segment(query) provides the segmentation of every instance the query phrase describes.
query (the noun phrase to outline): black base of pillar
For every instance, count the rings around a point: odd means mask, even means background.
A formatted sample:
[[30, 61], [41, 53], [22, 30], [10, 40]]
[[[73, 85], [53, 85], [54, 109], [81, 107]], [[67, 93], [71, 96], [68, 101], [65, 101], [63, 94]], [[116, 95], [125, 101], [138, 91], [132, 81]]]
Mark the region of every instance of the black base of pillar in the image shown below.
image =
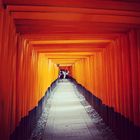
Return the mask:
[[10, 139], [11, 140], [28, 140], [30, 137], [34, 129], [35, 128], [40, 117], [41, 116], [45, 106], [47, 103], [47, 101], [50, 96], [51, 92], [56, 86], [57, 80], [53, 82], [46, 92], [44, 97], [42, 97], [42, 99], [38, 102], [38, 106], [34, 108], [30, 111], [29, 111], [28, 115], [21, 119], [21, 120], [18, 127], [16, 127], [15, 131], [11, 134]]

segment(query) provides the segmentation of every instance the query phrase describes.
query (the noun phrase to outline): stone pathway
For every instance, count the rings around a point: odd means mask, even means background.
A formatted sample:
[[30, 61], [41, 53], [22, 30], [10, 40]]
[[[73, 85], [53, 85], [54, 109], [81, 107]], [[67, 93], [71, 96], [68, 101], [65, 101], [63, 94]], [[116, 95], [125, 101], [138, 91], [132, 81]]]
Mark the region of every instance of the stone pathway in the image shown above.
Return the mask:
[[[49, 110], [49, 113], [46, 119], [47, 119], [43, 134], [41, 140], [116, 140], [115, 136], [114, 135], [110, 129], [106, 126], [105, 125], [102, 120], [98, 114], [85, 100], [81, 95], [77, 96], [78, 92], [78, 91], [72, 83], [68, 81], [62, 81], [58, 83], [57, 88], [53, 94], [53, 96], [51, 102], [51, 106]], [[80, 104], [85, 101], [85, 105]], [[34, 140], [38, 140], [34, 136]], [[89, 114], [92, 113], [91, 115]]]

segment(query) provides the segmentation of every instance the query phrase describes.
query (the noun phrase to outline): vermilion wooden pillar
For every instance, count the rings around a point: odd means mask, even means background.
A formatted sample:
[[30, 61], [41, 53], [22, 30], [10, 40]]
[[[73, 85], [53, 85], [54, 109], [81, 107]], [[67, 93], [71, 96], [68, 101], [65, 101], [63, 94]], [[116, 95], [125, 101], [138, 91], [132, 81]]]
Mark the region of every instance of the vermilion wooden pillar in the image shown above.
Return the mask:
[[[94, 62], [90, 59], [85, 59], [85, 61], [84, 62], [80, 61], [75, 64], [74, 68], [74, 72], [73, 72], [76, 79], [80, 82], [89, 90], [96, 96], [102, 100], [104, 104], [114, 108], [115, 110], [123, 115], [127, 118], [135, 123], [135, 125], [139, 125], [140, 121], [139, 116], [139, 102], [140, 104], [139, 98], [140, 94], [139, 87], [139, 80], [140, 82], [139, 75], [139, 34], [137, 30], [130, 30], [129, 32], [122, 34], [115, 40], [106, 47], [100, 52], [97, 52], [94, 56]], [[82, 76], [78, 76], [78, 72], [80, 74], [84, 73], [84, 79]], [[92, 75], [93, 80], [92, 81], [89, 75]], [[92, 89], [92, 85], [93, 83], [94, 87]], [[83, 67], [79, 66], [83, 64]]]
[[138, 64], [138, 54], [139, 56], [138, 51], [139, 53], [138, 47], [139, 47], [137, 43], [137, 36], [136, 31], [132, 30], [129, 34], [130, 46], [130, 54], [131, 70], [131, 86], [132, 90], [131, 88], [132, 94], [133, 110], [133, 118], [135, 122], [135, 124], [139, 124], [139, 119], [140, 103], [140, 97], [139, 99], [140, 92], [138, 88], [138, 85], [140, 81], [138, 74], [139, 74], [138, 69], [139, 71]]
[[13, 21], [10, 16], [8, 12], [2, 8], [0, 18], [1, 18], [0, 29], [0, 35], [1, 33], [0, 40], [0, 63], [1, 67], [0, 72], [0, 94], [0, 107], [1, 105], [0, 112], [0, 123], [2, 128], [0, 132], [0, 134], [1, 138], [6, 139], [8, 139], [10, 133], [15, 127], [15, 107], [16, 89], [16, 55], [17, 57], [16, 50], [17, 36], [15, 32], [14, 27]]
[[25, 39], [15, 32], [15, 27], [11, 16], [8, 11], [1, 8], [0, 21], [0, 66], [1, 64], [0, 73], [0, 124], [1, 128], [0, 134], [0, 138], [6, 140], [8, 139], [10, 134], [14, 131], [15, 128], [18, 124], [22, 117], [28, 114], [28, 110], [29, 111], [37, 105], [39, 100], [44, 96], [45, 92], [52, 82], [57, 78], [58, 74], [58, 68], [42, 54], [39, 54], [33, 50]]

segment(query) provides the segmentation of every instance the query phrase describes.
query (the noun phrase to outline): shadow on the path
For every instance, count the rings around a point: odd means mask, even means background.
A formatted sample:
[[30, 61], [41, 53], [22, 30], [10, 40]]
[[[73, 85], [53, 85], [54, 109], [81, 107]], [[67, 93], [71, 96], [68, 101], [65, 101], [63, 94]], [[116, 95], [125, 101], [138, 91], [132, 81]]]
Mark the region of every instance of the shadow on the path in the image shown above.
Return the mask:
[[10, 139], [11, 140], [28, 140], [30, 137], [33, 131], [36, 126], [38, 121], [41, 116], [44, 109], [46, 105], [51, 93], [53, 92], [51, 92], [56, 86], [57, 80], [53, 82], [46, 92], [44, 97], [42, 97], [42, 99], [38, 102], [38, 106], [37, 106], [30, 111], [29, 110], [28, 116], [23, 117], [20, 122], [18, 126], [19, 127], [16, 127], [15, 131], [11, 134]]
[[89, 103], [100, 115], [103, 119], [106, 124], [110, 127], [117, 136], [119, 140], [139, 140], [140, 138], [140, 127], [134, 125], [134, 123], [130, 121], [130, 120], [119, 113], [114, 111], [114, 108], [108, 106], [102, 103], [102, 100], [98, 98], [95, 96], [84, 87], [78, 83], [77, 83], [75, 79], [71, 79], [71, 81], [75, 84], [77, 89], [78, 89], [79, 93], [81, 93], [86, 99]]

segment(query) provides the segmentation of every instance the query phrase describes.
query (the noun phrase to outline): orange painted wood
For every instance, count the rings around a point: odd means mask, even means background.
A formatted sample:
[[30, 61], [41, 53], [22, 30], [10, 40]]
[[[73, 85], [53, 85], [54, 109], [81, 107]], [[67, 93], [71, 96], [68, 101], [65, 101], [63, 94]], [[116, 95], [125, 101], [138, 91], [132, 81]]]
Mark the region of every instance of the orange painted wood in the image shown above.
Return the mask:
[[[0, 125], [2, 129], [0, 132], [0, 137], [6, 140], [16, 127], [21, 119], [23, 117], [28, 114], [29, 111], [37, 105], [39, 100], [43, 97], [45, 92], [52, 82], [57, 78], [59, 69], [58, 69], [57, 64], [70, 65], [69, 70], [72, 75], [78, 82], [84, 86], [96, 96], [102, 100], [103, 104], [113, 107], [115, 111], [123, 115], [130, 120], [136, 125], [140, 126], [140, 43], [140, 29], [139, 31], [140, 23], [140, 14], [139, 3], [113, 2], [108, 2], [104, 1], [102, 4], [99, 2], [92, 3], [92, 1], [73, 1], [65, 3], [64, 1], [34, 1], [30, 0], [26, 1], [9, 0], [4, 3], [15, 4], [27, 4], [31, 6], [19, 6], [11, 5], [4, 9], [0, 2], [0, 94]], [[39, 4], [49, 4], [54, 6], [33, 6]], [[84, 5], [87, 8], [80, 8]], [[68, 6], [72, 6], [75, 5], [72, 9]]]
[[32, 5], [30, 6], [34, 5], [41, 6], [39, 5], [44, 6], [44, 5], [63, 7], [85, 7], [90, 9], [94, 8], [99, 9], [109, 9], [124, 10], [128, 10], [132, 11], [134, 10], [139, 11], [140, 9], [139, 10], [140, 4], [138, 2], [136, 3], [133, 1], [137, 1], [139, 0], [134, 0], [130, 2], [132, 3], [128, 3], [125, 1], [100, 1], [96, 0], [94, 1], [90, 0], [74, 1], [76, 0], [67, 1], [63, 0], [59, 1], [55, 0], [46, 0], [48, 1], [44, 0], [41, 1], [37, 0], [26, 0], [22, 1], [16, 0], [4, 0], [4, 3], [10, 5], [10, 4], [15, 5]]

